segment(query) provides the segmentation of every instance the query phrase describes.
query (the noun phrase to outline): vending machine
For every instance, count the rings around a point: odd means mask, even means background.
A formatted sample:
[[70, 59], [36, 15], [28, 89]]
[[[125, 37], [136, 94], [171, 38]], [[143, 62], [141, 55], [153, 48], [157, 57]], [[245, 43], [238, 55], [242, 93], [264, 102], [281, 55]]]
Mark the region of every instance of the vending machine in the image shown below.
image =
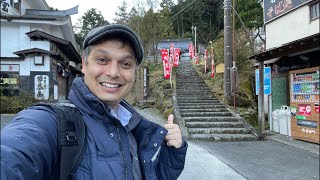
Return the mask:
[[319, 144], [319, 125], [320, 117], [319, 106], [320, 78], [320, 67], [316, 67], [312, 68], [290, 71], [289, 73], [290, 85], [290, 100], [291, 122], [291, 134], [293, 139], [297, 139], [315, 143]]

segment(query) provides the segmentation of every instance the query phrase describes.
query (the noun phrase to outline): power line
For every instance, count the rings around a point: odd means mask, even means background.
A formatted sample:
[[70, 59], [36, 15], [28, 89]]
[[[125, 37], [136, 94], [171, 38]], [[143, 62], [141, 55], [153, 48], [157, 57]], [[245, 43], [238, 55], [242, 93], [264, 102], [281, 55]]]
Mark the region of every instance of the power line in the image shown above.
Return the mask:
[[242, 25], [245, 29], [245, 30], [248, 34], [249, 35], [250, 35], [250, 31], [248, 29], [245, 25], [240, 16], [234, 7], [232, 7], [232, 8], [236, 14], [240, 21]]
[[197, 0], [193, 0], [193, 1], [181, 10], [170, 18], [169, 17], [169, 21], [179, 14], [188, 7], [196, 1]]

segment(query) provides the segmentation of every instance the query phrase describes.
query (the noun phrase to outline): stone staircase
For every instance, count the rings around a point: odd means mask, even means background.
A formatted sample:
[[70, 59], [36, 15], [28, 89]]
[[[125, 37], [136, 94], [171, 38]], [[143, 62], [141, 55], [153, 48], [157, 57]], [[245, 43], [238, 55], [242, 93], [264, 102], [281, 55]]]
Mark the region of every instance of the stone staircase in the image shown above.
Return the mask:
[[202, 78], [198, 76], [190, 61], [185, 61], [180, 63], [176, 73], [176, 102], [182, 119], [187, 130], [187, 134], [188, 138], [200, 140], [225, 141], [244, 141], [257, 140], [257, 136], [253, 134], [251, 129], [236, 115], [229, 111], [224, 104], [214, 97], [210, 89], [206, 85]]

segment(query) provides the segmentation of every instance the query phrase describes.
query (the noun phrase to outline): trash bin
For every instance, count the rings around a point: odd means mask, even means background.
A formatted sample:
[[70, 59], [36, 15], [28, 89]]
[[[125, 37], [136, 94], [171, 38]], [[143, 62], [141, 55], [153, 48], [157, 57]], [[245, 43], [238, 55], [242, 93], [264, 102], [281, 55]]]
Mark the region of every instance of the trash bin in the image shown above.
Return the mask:
[[272, 125], [273, 131], [279, 133], [279, 111], [280, 111], [279, 109], [275, 109], [272, 113]]
[[291, 118], [290, 107], [288, 106], [281, 106], [279, 113], [279, 126], [280, 134], [291, 136]]

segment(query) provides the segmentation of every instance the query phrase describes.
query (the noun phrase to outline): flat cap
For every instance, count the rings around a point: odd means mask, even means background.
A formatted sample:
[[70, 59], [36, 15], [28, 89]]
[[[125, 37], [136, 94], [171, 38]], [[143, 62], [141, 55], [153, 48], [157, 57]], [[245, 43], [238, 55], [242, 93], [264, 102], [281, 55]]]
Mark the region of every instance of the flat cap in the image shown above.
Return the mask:
[[143, 59], [143, 48], [141, 43], [138, 37], [134, 31], [128, 27], [124, 25], [118, 24], [111, 24], [113, 25], [108, 25], [97, 27], [89, 31], [83, 43], [83, 47], [84, 49], [91, 45], [93, 45], [103, 39], [115, 38], [123, 40], [124, 42], [128, 42], [132, 47], [139, 65], [140, 65]]

